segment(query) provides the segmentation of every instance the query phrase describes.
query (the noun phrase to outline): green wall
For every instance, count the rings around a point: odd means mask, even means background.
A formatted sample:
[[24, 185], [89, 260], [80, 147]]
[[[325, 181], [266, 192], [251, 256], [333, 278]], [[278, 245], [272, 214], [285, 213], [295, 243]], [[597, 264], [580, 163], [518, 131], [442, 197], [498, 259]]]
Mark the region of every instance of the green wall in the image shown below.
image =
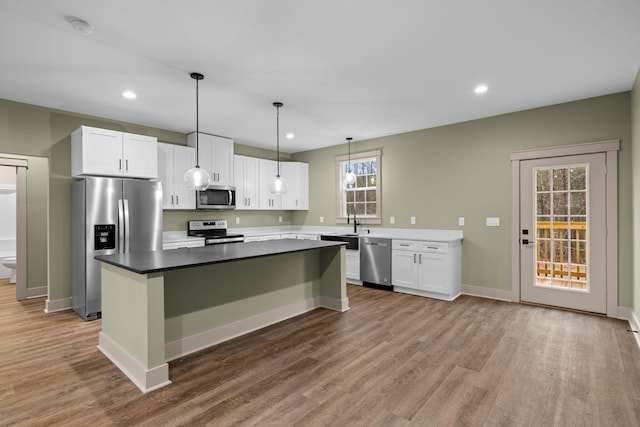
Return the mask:
[[[634, 91], [616, 94], [387, 137], [355, 142], [351, 149], [355, 152], [382, 149], [382, 227], [454, 229], [463, 229], [465, 236], [463, 247], [463, 284], [506, 290], [510, 289], [510, 152], [518, 150], [615, 139], [622, 140], [619, 156], [619, 305], [640, 307], [640, 298], [634, 297], [632, 267], [632, 218], [631, 99], [638, 105], [638, 81]], [[183, 134], [7, 101], [0, 99], [0, 152], [45, 158], [49, 160], [48, 189], [49, 193], [48, 230], [49, 300], [70, 297], [70, 234], [69, 221], [70, 189], [70, 133], [81, 124], [154, 136], [165, 142], [185, 144], [187, 137]], [[310, 164], [310, 210], [303, 212], [274, 211], [270, 212], [247, 211], [217, 212], [168, 211], [164, 214], [165, 230], [184, 230], [189, 218], [226, 218], [233, 227], [237, 216], [241, 226], [320, 225], [319, 216], [325, 217], [324, 225], [333, 225], [335, 216], [335, 156], [347, 153], [346, 144], [285, 156]], [[274, 152], [236, 144], [235, 153], [273, 159]], [[490, 228], [483, 224], [487, 216], [500, 216], [501, 227]], [[465, 227], [457, 227], [458, 216], [465, 216]], [[418, 217], [416, 226], [409, 225], [410, 215]], [[389, 225], [389, 216], [396, 216], [396, 225]], [[634, 127], [638, 128], [636, 107]]]
[[47, 286], [48, 269], [47, 248], [49, 190], [48, 192], [49, 163], [47, 158], [31, 156], [17, 156], [0, 151], [0, 157], [26, 159], [28, 163], [28, 171], [26, 176], [27, 198], [27, 256], [28, 260], [27, 271], [27, 288], [38, 288]]
[[[28, 258], [29, 272], [28, 287], [49, 286], [49, 300], [68, 298], [71, 294], [70, 279], [70, 185], [73, 180], [70, 175], [70, 133], [81, 125], [85, 125], [157, 137], [160, 141], [186, 145], [186, 135], [180, 133], [25, 104], [0, 99], [0, 153], [11, 154], [28, 159], [35, 168], [28, 171], [28, 193], [29, 212], [28, 225]], [[282, 216], [284, 225], [291, 223], [290, 213], [282, 211], [264, 212], [246, 212], [236, 211], [232, 213], [179, 211], [165, 213], [165, 230], [185, 230], [188, 218], [225, 218], [235, 225], [235, 217], [241, 217], [241, 226], [278, 225], [278, 216]], [[239, 154], [275, 159], [275, 153], [266, 150], [238, 145], [236, 149]]]
[[637, 317], [640, 310], [640, 70], [638, 70], [631, 94], [631, 129], [633, 149], [631, 154], [632, 159], [633, 179], [632, 185], [633, 189], [632, 193], [633, 233], [633, 241], [632, 262], [633, 268], [633, 305], [631, 306]]
[[[631, 275], [631, 187], [630, 94], [626, 92], [408, 133], [352, 143], [352, 152], [382, 149], [382, 227], [448, 229], [464, 230], [462, 284], [506, 290], [511, 290], [510, 261], [510, 238], [511, 174], [510, 155], [512, 151], [616, 139], [620, 139], [622, 148], [619, 154], [619, 278], [620, 304], [629, 306], [632, 302]], [[292, 155], [293, 159], [310, 163], [310, 210], [293, 214], [293, 224], [320, 225], [319, 217], [324, 216], [325, 224], [334, 222], [336, 192], [334, 156], [347, 154], [346, 144]], [[500, 227], [485, 227], [485, 217], [500, 217]], [[465, 216], [465, 226], [459, 228], [457, 219]], [[410, 225], [410, 216], [416, 216], [417, 225]], [[396, 218], [395, 226], [388, 223], [391, 216]]]

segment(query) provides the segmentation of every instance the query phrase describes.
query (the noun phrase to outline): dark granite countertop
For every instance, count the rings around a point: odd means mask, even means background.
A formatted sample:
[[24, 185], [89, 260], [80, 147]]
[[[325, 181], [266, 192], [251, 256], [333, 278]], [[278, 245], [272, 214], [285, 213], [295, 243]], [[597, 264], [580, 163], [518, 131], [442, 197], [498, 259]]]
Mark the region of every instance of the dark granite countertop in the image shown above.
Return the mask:
[[341, 242], [284, 239], [278, 240], [213, 245], [201, 247], [133, 253], [95, 256], [97, 260], [140, 274], [144, 274], [211, 264], [236, 261], [246, 259], [339, 246], [347, 244]]

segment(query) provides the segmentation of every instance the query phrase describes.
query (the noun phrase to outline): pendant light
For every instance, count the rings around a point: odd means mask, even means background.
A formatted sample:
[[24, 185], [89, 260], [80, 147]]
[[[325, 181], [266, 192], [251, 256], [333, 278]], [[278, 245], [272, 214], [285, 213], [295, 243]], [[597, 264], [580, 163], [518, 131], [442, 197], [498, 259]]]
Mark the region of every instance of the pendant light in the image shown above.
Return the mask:
[[280, 176], [280, 171], [279, 148], [279, 109], [283, 106], [283, 102], [274, 102], [273, 105], [277, 110], [277, 124], [276, 129], [277, 151], [277, 174], [271, 182], [270, 189], [271, 193], [281, 194], [287, 192], [288, 184], [286, 180]]
[[349, 137], [345, 138], [348, 142], [348, 159], [347, 172], [344, 177], [344, 183], [345, 187], [349, 185], [353, 185], [356, 181], [356, 177], [354, 173], [353, 174], [352, 166], [350, 158], [350, 145], [353, 138]]
[[205, 79], [202, 74], [193, 72], [190, 75], [192, 79], [196, 80], [196, 163], [195, 167], [191, 168], [185, 173], [184, 178], [185, 184], [188, 190], [204, 191], [208, 188], [210, 176], [207, 171], [199, 167], [198, 161], [199, 147], [199, 99], [198, 97], [199, 81]]

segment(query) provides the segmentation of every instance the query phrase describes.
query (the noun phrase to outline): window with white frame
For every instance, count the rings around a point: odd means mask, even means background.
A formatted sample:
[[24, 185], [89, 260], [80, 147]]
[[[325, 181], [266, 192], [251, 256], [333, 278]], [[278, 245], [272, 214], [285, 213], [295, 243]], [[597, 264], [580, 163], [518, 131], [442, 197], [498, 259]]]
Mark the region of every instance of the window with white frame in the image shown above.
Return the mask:
[[[337, 206], [337, 223], [345, 223], [348, 217], [353, 218], [354, 214], [360, 223], [381, 224], [381, 193], [380, 189], [381, 175], [381, 152], [379, 150], [369, 152], [352, 154], [349, 162], [348, 156], [336, 156]], [[345, 184], [345, 177], [348, 172], [352, 172], [355, 176], [354, 184]]]

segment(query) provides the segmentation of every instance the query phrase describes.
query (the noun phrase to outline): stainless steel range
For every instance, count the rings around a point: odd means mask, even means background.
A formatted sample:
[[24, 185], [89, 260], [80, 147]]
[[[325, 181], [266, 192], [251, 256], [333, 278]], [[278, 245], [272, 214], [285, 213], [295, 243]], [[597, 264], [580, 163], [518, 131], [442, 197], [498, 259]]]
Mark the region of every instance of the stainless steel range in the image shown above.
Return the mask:
[[227, 233], [227, 220], [190, 220], [188, 223], [188, 236], [201, 237], [205, 238], [205, 245], [210, 245], [228, 243], [244, 242], [244, 236], [240, 234], [231, 234]]

